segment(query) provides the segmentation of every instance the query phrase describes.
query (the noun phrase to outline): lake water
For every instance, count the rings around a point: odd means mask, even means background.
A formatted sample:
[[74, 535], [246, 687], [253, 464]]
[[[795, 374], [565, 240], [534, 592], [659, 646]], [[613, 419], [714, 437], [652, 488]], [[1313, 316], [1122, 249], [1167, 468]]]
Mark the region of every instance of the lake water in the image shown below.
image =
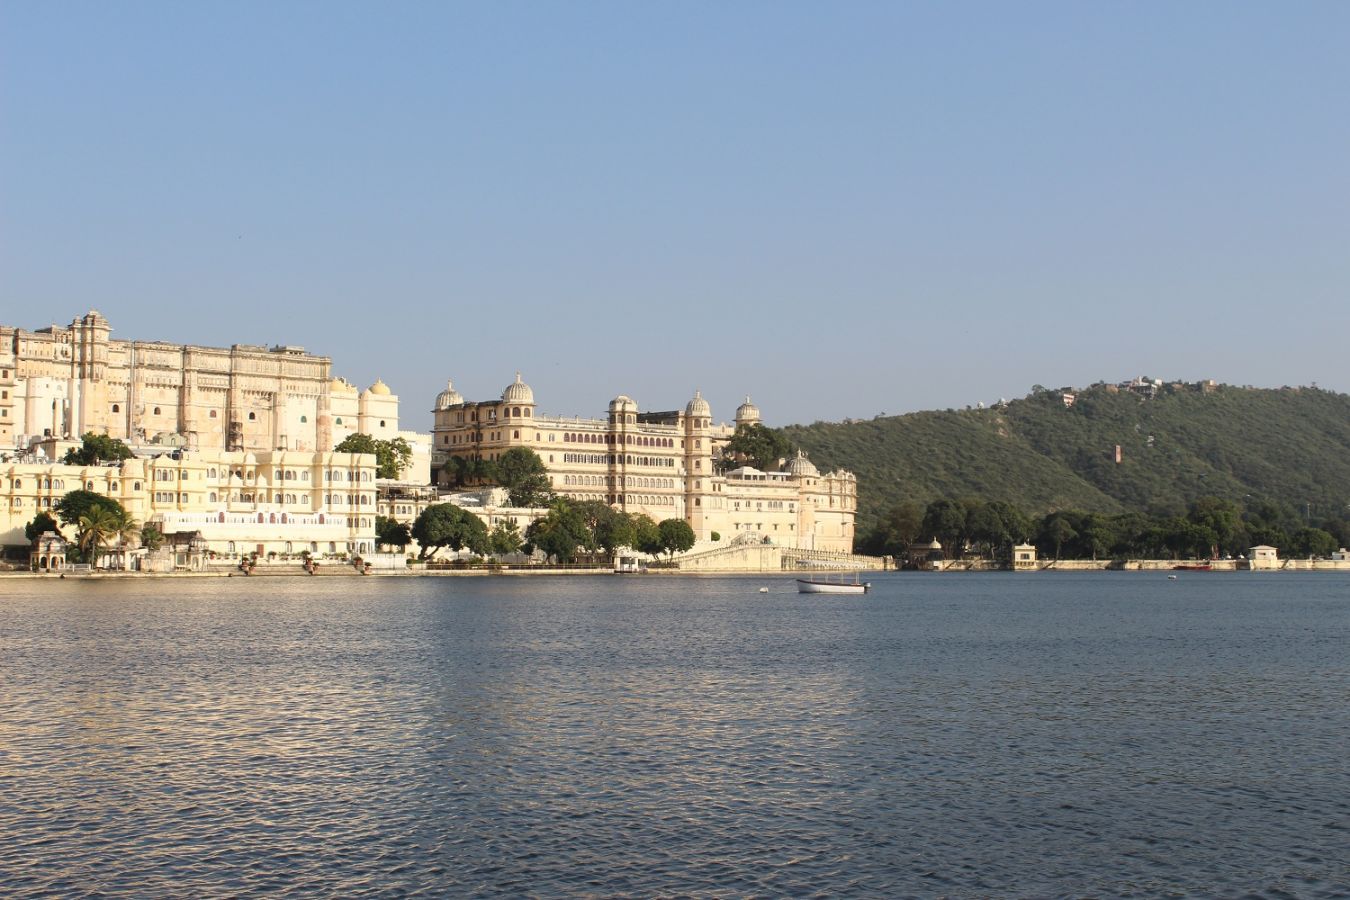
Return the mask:
[[1142, 573], [905, 575], [878, 575], [867, 597], [802, 596], [782, 577], [63, 580], [0, 580], [0, 893], [127, 896], [321, 895], [1088, 896], [1347, 896], [1350, 876], [1350, 577], [1331, 574]]

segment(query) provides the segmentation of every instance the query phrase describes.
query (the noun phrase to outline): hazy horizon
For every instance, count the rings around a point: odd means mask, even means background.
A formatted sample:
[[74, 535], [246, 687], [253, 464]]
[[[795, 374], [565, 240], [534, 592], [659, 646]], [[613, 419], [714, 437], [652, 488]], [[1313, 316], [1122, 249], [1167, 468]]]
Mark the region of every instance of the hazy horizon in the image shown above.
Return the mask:
[[1349, 391], [1350, 277], [1350, 60], [1343, 51], [1350, 6], [1334, 3], [1207, 6], [953, 3], [944, 5], [757, 3], [658, 7], [618, 4], [146, 4], [7, 4], [0, 16], [0, 323], [33, 329], [100, 309], [120, 338], [209, 344], [294, 344], [333, 358], [335, 373], [363, 387], [380, 377], [400, 396], [405, 427], [427, 429], [434, 397], [449, 377], [468, 399], [491, 399], [521, 370], [544, 414], [596, 416], [621, 392], [648, 409], [677, 408], [699, 389], [724, 421], [748, 393], [772, 425], [987, 404], [1049, 386], [1149, 377]]

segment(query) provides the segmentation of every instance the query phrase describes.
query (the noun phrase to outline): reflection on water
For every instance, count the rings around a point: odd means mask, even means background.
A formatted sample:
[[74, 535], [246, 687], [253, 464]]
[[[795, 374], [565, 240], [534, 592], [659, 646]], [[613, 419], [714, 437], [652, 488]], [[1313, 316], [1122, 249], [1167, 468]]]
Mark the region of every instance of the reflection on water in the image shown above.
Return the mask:
[[789, 579], [642, 578], [89, 581], [0, 581], [0, 883], [17, 893], [154, 895], [427, 893], [885, 895], [1346, 894], [1350, 791], [1343, 754], [1350, 743], [1350, 578], [1318, 575], [1160, 577], [1138, 572], [1079, 575], [888, 576], [866, 598], [797, 596]]

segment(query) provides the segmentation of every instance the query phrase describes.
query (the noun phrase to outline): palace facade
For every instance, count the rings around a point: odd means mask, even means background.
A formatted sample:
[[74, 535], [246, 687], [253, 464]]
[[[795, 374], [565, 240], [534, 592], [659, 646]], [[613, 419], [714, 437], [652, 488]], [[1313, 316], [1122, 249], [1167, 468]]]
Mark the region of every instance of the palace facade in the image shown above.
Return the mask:
[[166, 536], [200, 533], [207, 550], [225, 556], [310, 553], [316, 556], [368, 553], [375, 549], [376, 467], [374, 455], [307, 451], [201, 451], [179, 450], [150, 459], [132, 458], [115, 465], [85, 466], [28, 462], [0, 463], [0, 546], [26, 547], [25, 527], [41, 511], [56, 517], [55, 507], [68, 492], [85, 489], [117, 500], [140, 525], [154, 523]]
[[538, 416], [533, 391], [518, 375], [497, 400], [466, 401], [450, 382], [437, 398], [434, 411], [432, 468], [438, 472], [451, 457], [494, 460], [513, 447], [528, 447], [544, 460], [554, 492], [578, 500], [601, 500], [627, 512], [647, 515], [656, 520], [680, 518], [690, 523], [699, 541], [746, 536], [790, 547], [848, 552], [852, 549], [857, 500], [856, 476], [841, 470], [822, 475], [805, 456], [780, 461], [779, 470], [765, 473], [746, 466], [719, 472], [723, 451], [739, 426], [760, 423], [760, 411], [748, 400], [737, 409], [734, 424], [714, 424], [711, 406], [698, 392], [682, 409], [643, 412], [629, 396], [621, 395], [610, 402], [604, 419]]
[[399, 398], [379, 379], [364, 391], [332, 375], [332, 361], [294, 346], [265, 347], [236, 344], [228, 348], [111, 339], [111, 325], [95, 310], [62, 327], [54, 325], [33, 331], [0, 325], [0, 450], [27, 448], [32, 440], [47, 437], [75, 439], [88, 432], [110, 435], [134, 446], [162, 446], [238, 452], [329, 450], [357, 431], [385, 441], [400, 436], [422, 446], [424, 467], [429, 450], [416, 434], [399, 431]]

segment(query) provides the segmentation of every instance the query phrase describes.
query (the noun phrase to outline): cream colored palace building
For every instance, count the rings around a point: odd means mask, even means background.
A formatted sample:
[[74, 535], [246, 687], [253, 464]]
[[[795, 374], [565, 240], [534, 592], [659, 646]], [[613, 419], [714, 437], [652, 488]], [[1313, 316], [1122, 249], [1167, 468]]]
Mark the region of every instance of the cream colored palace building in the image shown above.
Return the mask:
[[[67, 491], [83, 488], [118, 499], [139, 524], [155, 523], [165, 534], [201, 532], [207, 548], [221, 555], [309, 553], [317, 555], [367, 553], [374, 549], [376, 504], [375, 457], [332, 450], [347, 436], [359, 432], [386, 440], [401, 436], [414, 447], [414, 460], [401, 476], [422, 481], [430, 477], [430, 435], [399, 430], [399, 398], [380, 380], [363, 391], [332, 375], [331, 360], [292, 346], [267, 347], [240, 345], [223, 348], [111, 339], [111, 325], [93, 310], [65, 327], [53, 326], [33, 331], [0, 325], [0, 546], [25, 546], [24, 527], [39, 512], [50, 511]], [[137, 457], [112, 466], [67, 466], [56, 461], [87, 432], [111, 435], [131, 445]]]
[[82, 488], [118, 500], [138, 523], [155, 523], [164, 534], [201, 532], [207, 548], [223, 556], [311, 553], [316, 556], [369, 553], [375, 549], [376, 484], [374, 455], [304, 451], [179, 451], [102, 466], [76, 466], [57, 463], [0, 462], [0, 545], [27, 545], [23, 529], [41, 511], [57, 517], [54, 508], [65, 494]]
[[641, 412], [636, 401], [622, 395], [613, 399], [603, 420], [538, 416], [532, 390], [518, 375], [497, 400], [469, 402], [450, 385], [437, 398], [434, 412], [432, 465], [437, 472], [449, 457], [496, 459], [513, 447], [527, 447], [538, 453], [548, 470], [554, 492], [579, 500], [602, 500], [622, 510], [656, 519], [681, 518], [689, 522], [700, 542], [709, 541], [715, 531], [724, 541], [743, 536], [794, 548], [852, 552], [858, 486], [854, 474], [839, 470], [822, 475], [805, 456], [783, 461], [782, 471], [764, 472], [744, 466], [719, 474], [714, 465], [739, 425], [760, 422], [760, 411], [748, 400], [737, 410], [734, 425], [714, 424], [710, 404], [697, 393], [682, 410]]
[[31, 440], [47, 437], [75, 439], [87, 432], [111, 435], [133, 446], [160, 446], [223, 451], [327, 451], [358, 431], [386, 441], [401, 435], [420, 452], [421, 469], [405, 477], [429, 477], [427, 438], [399, 430], [399, 398], [379, 379], [364, 392], [332, 374], [331, 358], [308, 354], [301, 347], [235, 345], [225, 348], [113, 339], [108, 321], [95, 310], [62, 327], [54, 325], [33, 331], [0, 325], [0, 451], [27, 448]]

